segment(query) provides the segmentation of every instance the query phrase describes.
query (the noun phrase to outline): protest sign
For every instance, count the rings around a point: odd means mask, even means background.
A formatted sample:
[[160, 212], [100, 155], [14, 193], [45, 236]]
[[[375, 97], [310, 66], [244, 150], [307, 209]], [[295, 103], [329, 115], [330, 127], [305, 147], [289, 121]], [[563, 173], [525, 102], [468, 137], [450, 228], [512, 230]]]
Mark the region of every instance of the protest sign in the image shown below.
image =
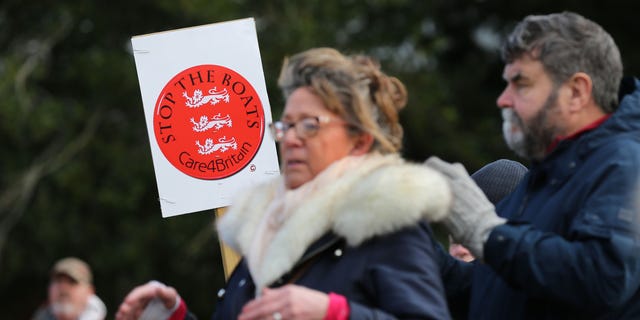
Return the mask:
[[145, 35], [135, 36], [131, 40], [140, 87], [159, 195], [162, 216], [164, 217], [229, 206], [235, 194], [279, 172], [275, 143], [266, 127], [272, 120], [262, 67], [254, 19], [244, 19]]

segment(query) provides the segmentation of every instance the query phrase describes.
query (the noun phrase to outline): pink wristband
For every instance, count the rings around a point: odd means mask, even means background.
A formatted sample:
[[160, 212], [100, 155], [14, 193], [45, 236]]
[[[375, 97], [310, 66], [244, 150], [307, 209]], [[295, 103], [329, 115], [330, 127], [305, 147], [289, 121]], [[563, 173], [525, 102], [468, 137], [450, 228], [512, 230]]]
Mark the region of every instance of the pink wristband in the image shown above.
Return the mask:
[[330, 292], [329, 295], [329, 303], [328, 307], [327, 312], [323, 320], [347, 320], [350, 312], [348, 303], [347, 302], [346, 297], [341, 295]]

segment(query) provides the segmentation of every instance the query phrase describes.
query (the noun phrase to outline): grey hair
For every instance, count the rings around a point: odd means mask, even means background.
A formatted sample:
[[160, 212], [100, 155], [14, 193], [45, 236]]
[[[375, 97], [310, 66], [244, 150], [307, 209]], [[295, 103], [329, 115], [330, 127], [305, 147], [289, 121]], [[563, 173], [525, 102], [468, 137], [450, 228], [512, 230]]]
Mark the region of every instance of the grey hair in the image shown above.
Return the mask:
[[540, 61], [556, 86], [560, 85], [577, 72], [584, 72], [592, 79], [593, 87], [592, 94], [596, 103], [605, 113], [612, 113], [618, 106], [618, 90], [623, 74], [623, 66], [619, 50], [613, 39], [600, 25], [573, 12], [563, 12], [546, 15], [532, 15], [528, 16], [518, 24], [508, 37], [502, 48], [502, 58], [506, 63], [510, 63], [526, 54]]

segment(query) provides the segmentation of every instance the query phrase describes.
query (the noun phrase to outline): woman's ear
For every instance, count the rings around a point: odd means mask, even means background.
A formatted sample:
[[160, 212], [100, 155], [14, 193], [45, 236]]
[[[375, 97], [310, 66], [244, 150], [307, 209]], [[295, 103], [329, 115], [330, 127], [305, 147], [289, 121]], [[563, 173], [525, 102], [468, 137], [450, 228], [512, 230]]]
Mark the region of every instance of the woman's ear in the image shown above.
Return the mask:
[[368, 133], [362, 133], [355, 138], [355, 142], [353, 147], [350, 153], [350, 155], [355, 155], [355, 156], [367, 154], [371, 149], [373, 145], [374, 139], [372, 135]]

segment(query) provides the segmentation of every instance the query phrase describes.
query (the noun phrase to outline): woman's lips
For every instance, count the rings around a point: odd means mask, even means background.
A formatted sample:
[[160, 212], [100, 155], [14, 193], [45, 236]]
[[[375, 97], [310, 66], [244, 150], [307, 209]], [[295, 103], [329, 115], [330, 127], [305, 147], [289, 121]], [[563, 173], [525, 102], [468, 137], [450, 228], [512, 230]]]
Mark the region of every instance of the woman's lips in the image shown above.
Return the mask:
[[301, 160], [288, 160], [287, 163], [288, 165], [292, 165], [301, 164], [304, 162]]
[[302, 160], [296, 159], [290, 159], [285, 162], [287, 168], [295, 168], [304, 165], [304, 163]]

